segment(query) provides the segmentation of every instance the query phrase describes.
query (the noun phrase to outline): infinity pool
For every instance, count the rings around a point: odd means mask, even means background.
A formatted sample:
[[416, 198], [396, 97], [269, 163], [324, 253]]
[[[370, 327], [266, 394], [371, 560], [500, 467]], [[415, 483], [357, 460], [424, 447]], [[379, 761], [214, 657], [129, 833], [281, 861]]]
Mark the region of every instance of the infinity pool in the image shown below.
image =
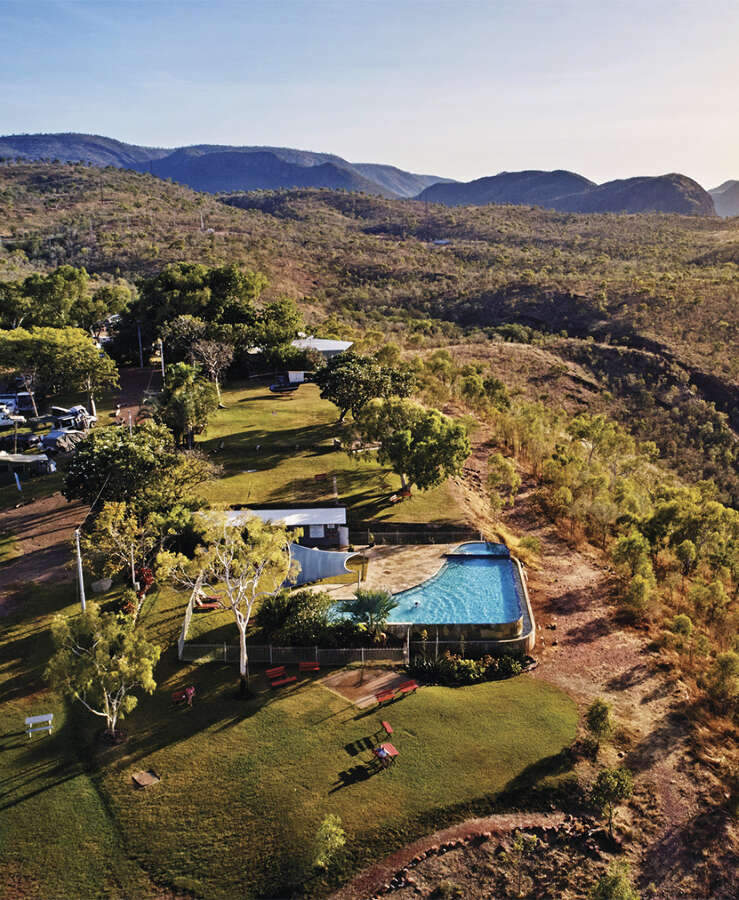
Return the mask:
[[514, 622], [522, 617], [524, 605], [518, 576], [508, 550], [503, 545], [484, 542], [468, 542], [447, 555], [447, 560], [437, 574], [415, 587], [395, 594], [394, 598], [398, 604], [388, 619], [388, 623], [437, 624], [498, 624]]

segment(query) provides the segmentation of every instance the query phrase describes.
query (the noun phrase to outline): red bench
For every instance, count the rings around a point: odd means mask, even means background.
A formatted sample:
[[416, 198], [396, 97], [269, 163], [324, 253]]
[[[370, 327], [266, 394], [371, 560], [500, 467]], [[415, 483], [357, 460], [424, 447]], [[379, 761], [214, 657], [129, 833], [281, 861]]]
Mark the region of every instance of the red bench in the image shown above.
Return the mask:
[[285, 666], [280, 666], [268, 669], [267, 669], [265, 673], [268, 679], [270, 680], [286, 676], [286, 670]]
[[219, 602], [209, 602], [207, 603], [202, 603], [193, 607], [194, 612], [201, 613], [211, 611], [222, 608], [222, 604]]
[[189, 686], [183, 690], [172, 692], [171, 699], [173, 703], [177, 703], [186, 700], [189, 707], [191, 706], [195, 693], [195, 686]]
[[393, 729], [388, 721], [381, 721], [381, 726], [385, 732], [388, 737], [394, 733]]
[[385, 690], [375, 694], [375, 698], [378, 704], [381, 704], [387, 701], [395, 699], [395, 690]]
[[312, 662], [306, 661], [298, 663], [299, 672], [316, 672], [320, 671], [320, 664], [317, 662]]
[[286, 684], [292, 683], [297, 681], [297, 676], [288, 676], [284, 665], [266, 670], [266, 674], [270, 682], [272, 688], [280, 687]]
[[286, 676], [286, 677], [276, 680], [271, 681], [271, 687], [274, 688], [285, 685], [285, 684], [292, 683], [297, 681], [297, 676]]
[[409, 681], [400, 685], [397, 689], [399, 693], [403, 694], [407, 694], [411, 692], [415, 692], [417, 690], [418, 686], [417, 682], [413, 681]]

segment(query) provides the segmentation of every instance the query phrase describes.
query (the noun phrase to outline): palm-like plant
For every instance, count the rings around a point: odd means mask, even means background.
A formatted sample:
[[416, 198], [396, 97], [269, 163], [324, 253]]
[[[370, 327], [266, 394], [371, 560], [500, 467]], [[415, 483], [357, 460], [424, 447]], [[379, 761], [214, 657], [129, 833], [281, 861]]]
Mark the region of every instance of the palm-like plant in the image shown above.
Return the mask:
[[342, 601], [340, 607], [341, 611], [349, 615], [354, 622], [365, 625], [367, 631], [377, 642], [383, 638], [383, 630], [391, 612], [398, 604], [389, 592], [376, 589], [358, 589], [353, 598]]

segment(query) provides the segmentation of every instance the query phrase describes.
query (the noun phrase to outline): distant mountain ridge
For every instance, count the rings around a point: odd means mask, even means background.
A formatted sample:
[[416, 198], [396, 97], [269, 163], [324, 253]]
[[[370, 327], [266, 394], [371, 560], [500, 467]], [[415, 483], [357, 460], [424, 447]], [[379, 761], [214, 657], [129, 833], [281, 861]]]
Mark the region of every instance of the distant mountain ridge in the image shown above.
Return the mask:
[[713, 199], [716, 210], [719, 216], [728, 217], [739, 216], [739, 180], [728, 180], [717, 187], [709, 190], [709, 193]]
[[739, 182], [729, 181], [708, 193], [696, 182], [681, 174], [623, 179], [599, 185], [579, 174], [564, 170], [507, 172], [462, 183], [438, 176], [414, 174], [392, 166], [369, 163], [352, 163], [334, 154], [267, 146], [238, 146], [203, 144], [177, 148], [157, 148], [129, 144], [103, 136], [74, 133], [11, 135], [0, 138], [0, 158], [40, 160], [80, 161], [95, 165], [134, 169], [177, 182], [197, 190], [216, 193], [301, 188], [322, 188], [377, 194], [390, 198], [413, 198], [450, 205], [484, 205], [492, 203], [539, 206], [567, 212], [658, 212], [703, 215], [739, 215]]
[[0, 136], [0, 158], [20, 158], [34, 160], [80, 161], [95, 165], [133, 169], [176, 181], [197, 190], [213, 192], [315, 187], [367, 192], [390, 197], [412, 197], [433, 183], [450, 180], [431, 175], [420, 175], [384, 165], [363, 163], [355, 165], [336, 155], [288, 148], [204, 144], [178, 148], [155, 148], [129, 144], [99, 135], [69, 133]]
[[439, 184], [431, 185], [419, 194], [417, 199], [451, 206], [502, 203], [517, 205], [535, 205], [567, 212], [613, 212], [626, 213], [659, 212], [698, 215], [716, 215], [713, 199], [697, 182], [681, 174], [671, 174], [660, 176], [645, 176], [613, 181], [598, 185], [582, 176], [564, 170], [548, 171], [530, 170], [515, 173], [506, 172], [465, 183]]

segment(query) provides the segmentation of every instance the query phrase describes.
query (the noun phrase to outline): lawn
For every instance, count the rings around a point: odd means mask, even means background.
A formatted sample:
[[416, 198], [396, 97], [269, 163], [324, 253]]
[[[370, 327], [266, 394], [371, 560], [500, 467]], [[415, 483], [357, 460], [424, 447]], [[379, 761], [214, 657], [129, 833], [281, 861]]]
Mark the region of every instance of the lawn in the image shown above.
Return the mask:
[[[23, 612], [8, 620], [0, 638], [3, 796], [0, 802], [0, 868], [8, 874], [13, 896], [147, 896], [155, 884], [205, 897], [283, 896], [304, 884], [307, 895], [319, 895], [362, 866], [419, 835], [451, 821], [492, 809], [497, 794], [515, 784], [535, 783], [554, 768], [552, 758], [573, 739], [577, 720], [576, 706], [564, 693], [529, 677], [463, 688], [425, 687], [379, 714], [361, 712], [310, 679], [275, 695], [257, 678], [257, 697], [248, 703], [235, 699], [236, 668], [212, 664], [189, 667], [178, 662], [173, 644], [181, 621], [182, 598], [170, 590], [154, 595], [144, 615], [151, 636], [166, 647], [157, 671], [158, 688], [123, 723], [129, 739], [122, 747], [104, 748], [94, 740], [101, 724], [80, 709], [68, 709], [45, 691], [39, 675], [49, 650], [48, 625], [53, 611], [73, 612], [65, 585], [50, 589], [31, 589]], [[314, 832], [327, 813], [339, 814], [348, 837], [347, 849], [329, 878], [315, 873], [310, 864]], [[382, 718], [391, 720], [400, 757], [396, 767], [368, 778], [356, 778], [356, 768], [371, 758], [366, 746]], [[24, 715], [54, 711], [56, 733], [29, 741], [21, 734]], [[192, 682], [198, 691], [193, 708], [172, 708], [169, 691]], [[163, 777], [161, 783], [141, 792], [132, 787], [131, 772], [152, 767]]]
[[392, 506], [388, 498], [400, 488], [400, 478], [367, 454], [351, 454], [333, 448], [333, 438], [347, 441], [351, 426], [338, 424], [336, 406], [320, 398], [316, 385], [305, 384], [292, 396], [271, 395], [265, 383], [248, 382], [223, 391], [224, 408], [216, 414], [199, 446], [211, 453], [223, 468], [223, 476], [206, 488], [203, 493], [208, 501], [230, 505], [285, 505], [328, 504], [334, 501], [334, 476], [340, 503], [347, 506], [350, 522], [379, 521], [391, 523], [419, 523], [432, 522], [457, 527], [464, 525], [464, 517], [445, 484], [427, 492], [414, 491], [411, 499]]

